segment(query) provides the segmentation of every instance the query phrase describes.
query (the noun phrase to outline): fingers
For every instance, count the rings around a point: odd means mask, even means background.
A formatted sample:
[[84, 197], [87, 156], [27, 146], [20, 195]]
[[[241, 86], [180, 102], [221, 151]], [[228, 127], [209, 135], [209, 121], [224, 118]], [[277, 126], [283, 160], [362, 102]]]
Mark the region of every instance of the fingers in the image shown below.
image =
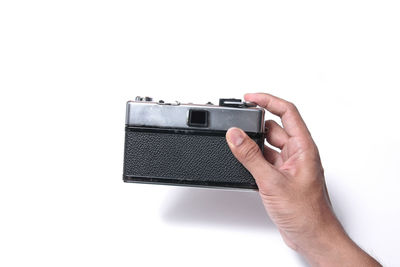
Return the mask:
[[275, 115], [279, 116], [281, 119], [285, 130], [289, 136], [309, 137], [310, 135], [306, 126], [302, 118], [294, 104], [282, 99], [269, 94], [263, 93], [253, 93], [244, 95], [246, 101], [254, 102], [260, 106], [266, 109]]
[[271, 164], [266, 161], [260, 149], [256, 143], [251, 139], [247, 135], [244, 131], [238, 128], [230, 128], [227, 132], [226, 136], [228, 144], [233, 154], [253, 176], [257, 182], [263, 179], [262, 177], [268, 176], [268, 172], [272, 172], [273, 168]]
[[282, 158], [280, 155], [280, 153], [269, 147], [265, 145], [264, 146], [264, 158], [271, 164], [277, 167], [279, 167], [283, 162], [282, 163]]
[[282, 149], [284, 145], [288, 142], [289, 137], [285, 130], [277, 123], [275, 121], [271, 120], [267, 120], [265, 123], [266, 133], [266, 138], [269, 144], [270, 144], [280, 149]]

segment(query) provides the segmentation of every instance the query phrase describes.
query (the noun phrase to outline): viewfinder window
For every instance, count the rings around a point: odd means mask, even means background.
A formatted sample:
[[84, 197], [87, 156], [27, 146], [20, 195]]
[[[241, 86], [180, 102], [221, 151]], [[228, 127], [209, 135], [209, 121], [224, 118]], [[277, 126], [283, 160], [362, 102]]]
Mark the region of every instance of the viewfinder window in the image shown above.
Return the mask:
[[200, 127], [207, 127], [208, 125], [208, 113], [206, 110], [202, 110], [190, 109], [189, 112], [188, 124], [189, 126]]

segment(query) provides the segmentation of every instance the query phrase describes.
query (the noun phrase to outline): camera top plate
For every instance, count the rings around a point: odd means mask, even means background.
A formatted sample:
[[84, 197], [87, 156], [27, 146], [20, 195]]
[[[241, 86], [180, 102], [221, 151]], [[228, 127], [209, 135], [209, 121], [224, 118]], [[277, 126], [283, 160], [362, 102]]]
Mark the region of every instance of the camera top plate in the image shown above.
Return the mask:
[[[236, 127], [240, 128], [246, 132], [255, 133], [264, 133], [264, 109], [256, 106], [255, 103], [243, 102], [239, 99], [220, 99], [219, 105], [214, 105], [209, 102], [206, 104], [193, 104], [191, 103], [183, 104], [179, 102], [166, 103], [162, 100], [155, 102], [151, 97], [136, 97], [135, 101], [128, 101], [126, 111], [126, 126], [137, 126], [167, 128], [192, 129], [218, 131], [225, 131], [232, 127]], [[193, 123], [193, 118], [197, 118], [195, 119], [202, 123]]]

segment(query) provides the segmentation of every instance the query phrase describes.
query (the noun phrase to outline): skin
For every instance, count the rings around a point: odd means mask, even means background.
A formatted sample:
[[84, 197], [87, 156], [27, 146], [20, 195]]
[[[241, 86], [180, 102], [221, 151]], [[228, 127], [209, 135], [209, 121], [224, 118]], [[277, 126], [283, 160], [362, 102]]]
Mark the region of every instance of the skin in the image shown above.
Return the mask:
[[261, 93], [244, 95], [245, 100], [255, 103], [281, 118], [283, 128], [273, 120], [266, 121], [266, 139], [268, 143], [277, 148], [279, 152], [265, 145], [263, 154], [255, 142], [247, 136], [245, 132], [238, 128], [232, 128], [228, 130], [226, 136], [229, 147], [236, 158], [246, 167], [256, 180], [261, 198], [267, 212], [278, 228], [285, 243], [304, 257], [311, 266], [381, 266], [378, 262], [366, 253], [351, 240], [334, 214], [325, 182], [324, 173], [317, 147], [300, 114], [294, 104], [269, 94]]

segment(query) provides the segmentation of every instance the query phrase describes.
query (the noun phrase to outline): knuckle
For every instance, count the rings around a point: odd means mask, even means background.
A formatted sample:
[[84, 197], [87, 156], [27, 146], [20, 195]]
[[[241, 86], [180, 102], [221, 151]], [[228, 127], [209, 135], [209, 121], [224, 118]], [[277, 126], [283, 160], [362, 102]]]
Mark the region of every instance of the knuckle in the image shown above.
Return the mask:
[[246, 161], [252, 161], [258, 157], [260, 152], [260, 148], [258, 147], [256, 143], [251, 143], [243, 149], [242, 153], [243, 157]]
[[286, 105], [287, 105], [287, 109], [291, 111], [297, 111], [297, 108], [294, 103], [290, 102], [287, 102]]

